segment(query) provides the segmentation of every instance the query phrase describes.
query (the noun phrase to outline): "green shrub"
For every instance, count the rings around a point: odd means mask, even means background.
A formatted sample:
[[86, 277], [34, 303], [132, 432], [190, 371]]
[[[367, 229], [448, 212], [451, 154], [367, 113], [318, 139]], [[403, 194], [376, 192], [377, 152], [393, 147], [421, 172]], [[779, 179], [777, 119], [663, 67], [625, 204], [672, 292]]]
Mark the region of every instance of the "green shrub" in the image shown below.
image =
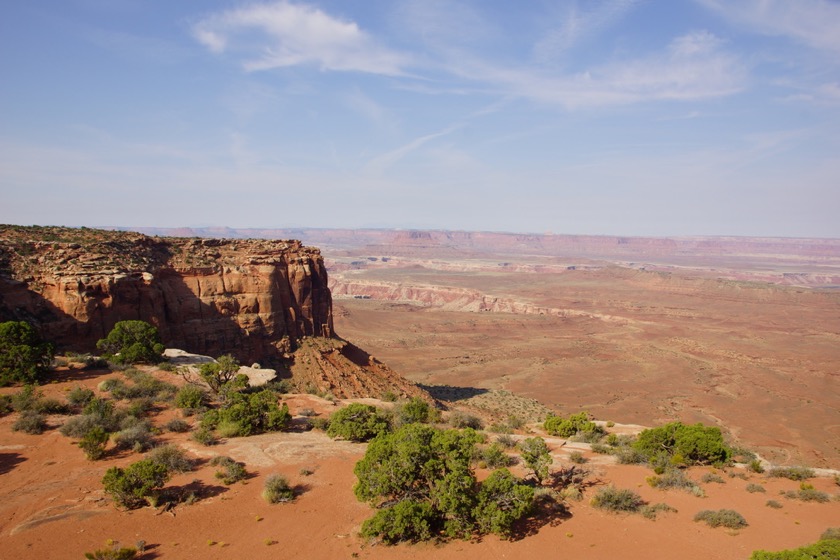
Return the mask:
[[732, 451], [724, 442], [719, 427], [707, 427], [700, 423], [692, 425], [685, 425], [680, 422], [673, 422], [663, 426], [642, 431], [637, 440], [633, 444], [633, 448], [653, 462], [659, 457], [667, 457], [670, 464], [722, 464], [728, 462], [731, 457]]
[[214, 445], [219, 442], [212, 430], [206, 427], [200, 427], [199, 429], [193, 432], [192, 437], [193, 440], [203, 445], [208, 446]]
[[326, 434], [332, 438], [340, 438], [351, 441], [359, 442], [368, 441], [376, 436], [389, 430], [389, 424], [376, 407], [359, 403], [353, 403], [335, 412], [331, 417]]
[[0, 387], [18, 383], [24, 383], [29, 384], [41, 381], [50, 368], [54, 352], [53, 344], [43, 342], [37, 332], [29, 323], [13, 321], [0, 323]]
[[[390, 434], [383, 434], [369, 442], [364, 458], [353, 468], [358, 480], [354, 490], [357, 498], [378, 508], [377, 514], [363, 523], [362, 534], [367, 537], [377, 537], [388, 543], [429, 539], [434, 535], [450, 537], [465, 537], [495, 529], [503, 530], [507, 526], [506, 515], [519, 518], [527, 508], [519, 508], [519, 501], [526, 501], [530, 507], [531, 489], [506, 474], [491, 475], [492, 481], [481, 496], [483, 484], [479, 484], [470, 466], [476, 444], [481, 438], [472, 429], [456, 430], [441, 430], [419, 423], [411, 423]], [[495, 510], [489, 503], [498, 498]]]
[[7, 395], [0, 395], [0, 416], [10, 413], [13, 409], [11, 396]]
[[753, 483], [751, 483], [746, 486], [746, 491], [750, 493], [765, 493], [766, 489], [762, 485]]
[[89, 403], [95, 396], [95, 392], [90, 389], [81, 386], [77, 386], [67, 393], [67, 397], [68, 403], [73, 406], [79, 407], [83, 407]]
[[227, 438], [238, 437], [248, 435], [248, 430], [244, 425], [237, 421], [225, 418], [227, 419], [220, 420], [216, 427], [216, 434], [222, 438]]
[[100, 425], [94, 425], [82, 438], [77, 445], [85, 452], [86, 456], [89, 460], [97, 460], [103, 457], [105, 453], [105, 449], [110, 435]]
[[767, 472], [767, 476], [771, 477], [784, 478], [796, 481], [801, 481], [815, 477], [815, 472], [811, 469], [806, 467], [796, 466], [791, 467], [776, 467], [772, 468]]
[[215, 474], [216, 478], [221, 480], [226, 485], [231, 485], [246, 478], [247, 474], [244, 463], [236, 462], [232, 458], [224, 456], [216, 456], [209, 462], [213, 466], [219, 467]]
[[412, 397], [411, 399], [394, 407], [394, 412], [397, 424], [398, 426], [414, 423], [427, 423], [436, 422], [440, 416], [437, 410], [426, 401], [419, 397]]
[[599, 434], [599, 439], [605, 430], [590, 420], [590, 415], [586, 412], [581, 412], [572, 415], [565, 419], [559, 416], [549, 415], [546, 419], [543, 426], [547, 433], [554, 436], [568, 438], [580, 433]]
[[286, 478], [279, 474], [272, 474], [266, 479], [262, 496], [268, 503], [272, 504], [292, 501], [294, 498], [294, 491], [290, 486]]
[[746, 468], [752, 472], [762, 474], [765, 470], [760, 460], [756, 459], [752, 459], [748, 464]]
[[20, 391], [12, 395], [11, 396], [11, 404], [13, 409], [18, 412], [33, 411], [38, 412], [39, 403], [43, 398], [43, 392], [38, 389], [36, 385], [25, 385]]
[[599, 488], [592, 500], [591, 499], [591, 506], [613, 512], [629, 512], [634, 513], [639, 512], [645, 504], [640, 495], [628, 489], [619, 489], [613, 486]]
[[207, 411], [202, 420], [202, 426], [209, 427], [220, 426], [224, 421], [231, 429], [234, 424], [240, 426], [236, 434], [243, 436], [285, 430], [291, 420], [291, 416], [288, 407], [284, 402], [281, 408], [277, 403], [277, 396], [274, 392], [265, 390], [254, 393], [234, 393], [228, 395], [228, 400], [222, 408], [216, 411]]
[[473, 512], [479, 531], [486, 533], [492, 533], [508, 537], [513, 523], [525, 515], [531, 508], [534, 498], [534, 489], [523, 484], [506, 469], [495, 470], [482, 484], [476, 498], [476, 503]]
[[244, 388], [247, 384], [247, 377], [240, 377], [238, 373], [240, 366], [239, 362], [232, 355], [222, 355], [215, 362], [202, 364], [199, 368], [199, 375], [208, 385], [213, 392], [217, 394], [225, 393], [232, 390], [236, 390]]
[[85, 558], [88, 560], [132, 560], [136, 558], [138, 553], [138, 549], [131, 547], [120, 547], [118, 543], [109, 543], [106, 548], [99, 549], [95, 551], [85, 553]]
[[505, 454], [501, 446], [497, 443], [493, 443], [482, 452], [481, 457], [488, 468], [493, 469], [510, 466], [513, 462], [513, 458]]
[[153, 463], [161, 465], [165, 467], [169, 473], [183, 473], [192, 471], [194, 468], [194, 462], [187, 455], [183, 449], [174, 444], [167, 444], [155, 448], [150, 451], [146, 458]]
[[694, 518], [695, 522], [703, 521], [712, 528], [720, 527], [721, 526], [732, 529], [738, 529], [748, 526], [747, 522], [741, 514], [733, 510], [727, 509], [721, 509], [716, 511], [710, 510], [704, 510], [696, 514]]
[[835, 560], [840, 558], [840, 541], [831, 539], [821, 540], [816, 543], [795, 549], [785, 550], [777, 552], [756, 551], [751, 555], [750, 560]]
[[163, 361], [162, 354], [165, 348], [161, 343], [157, 329], [148, 323], [136, 320], [118, 321], [106, 338], [97, 341], [97, 347], [105, 353], [107, 358], [119, 364], [125, 364], [144, 363], [155, 364]]
[[148, 460], [141, 460], [124, 469], [117, 467], [109, 468], [102, 481], [106, 493], [110, 495], [118, 505], [131, 509], [140, 507], [150, 499], [154, 499], [159, 489], [169, 480], [169, 473], [165, 467]]
[[515, 438], [508, 434], [502, 434], [496, 437], [496, 442], [501, 446], [507, 449], [511, 449], [517, 445], [517, 442]]
[[47, 427], [46, 419], [41, 413], [31, 410], [26, 410], [20, 414], [19, 418], [13, 423], [12, 428], [13, 431], [22, 431], [28, 434], [35, 435], [43, 434]]
[[190, 431], [191, 427], [189, 423], [184, 420], [180, 418], [173, 418], [164, 425], [165, 429], [171, 432], [180, 433], [184, 433]]
[[539, 437], [532, 437], [524, 440], [519, 443], [520, 454], [527, 468], [530, 469], [539, 484], [548, 474], [549, 468], [553, 461], [549, 450], [543, 438]]

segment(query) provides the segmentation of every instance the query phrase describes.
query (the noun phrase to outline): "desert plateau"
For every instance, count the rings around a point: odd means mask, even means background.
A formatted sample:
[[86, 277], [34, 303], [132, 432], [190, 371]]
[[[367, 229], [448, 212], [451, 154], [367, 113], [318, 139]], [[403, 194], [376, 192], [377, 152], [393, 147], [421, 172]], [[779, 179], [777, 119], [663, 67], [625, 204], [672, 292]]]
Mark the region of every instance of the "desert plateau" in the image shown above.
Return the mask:
[[[15, 408], [1, 417], [0, 558], [81, 558], [86, 551], [139, 547], [139, 558], [498, 558], [556, 554], [582, 559], [625, 558], [747, 559], [756, 550], [780, 550], [808, 545], [840, 522], [840, 431], [837, 374], [840, 301], [834, 280], [840, 257], [831, 243], [794, 262], [788, 255], [739, 254], [674, 256], [621, 244], [619, 256], [578, 242], [576, 253], [565, 257], [555, 247], [532, 252], [497, 241], [493, 250], [448, 242], [439, 252], [436, 232], [391, 232], [387, 243], [353, 242], [332, 233], [319, 252], [298, 242], [270, 240], [281, 232], [230, 231], [228, 239], [153, 237], [132, 233], [4, 226], [3, 319], [35, 318], [58, 345], [58, 353], [33, 402], [70, 403], [79, 393], [128, 411], [138, 400], [119, 388], [151, 386], [158, 392], [141, 407], [149, 441], [133, 448], [119, 445], [121, 431], [112, 434], [101, 459], [90, 461], [66, 428], [82, 410], [77, 406], [46, 412], [42, 435], [20, 429], [21, 386], [0, 388]], [[363, 403], [397, 419], [406, 402], [429, 402], [440, 411], [433, 421], [444, 428], [471, 417], [484, 436], [472, 469], [480, 482], [492, 475], [486, 453], [503, 442], [510, 470], [523, 481], [534, 480], [518, 449], [528, 438], [542, 437], [551, 460], [541, 499], [505, 533], [391, 545], [359, 534], [374, 510], [354, 495], [354, 465], [365, 457], [367, 444], [329, 436], [323, 427], [340, 410]], [[225, 434], [218, 424], [213, 446], [196, 440], [206, 424], [200, 413], [171, 404], [173, 396], [197, 384], [181, 368], [214, 362], [204, 354], [238, 353], [241, 362], [264, 361], [238, 370], [263, 382], [276, 372], [285, 385], [275, 399], [290, 411], [286, 429], [253, 435]], [[734, 463], [687, 465], [664, 471], [620, 460], [620, 446], [646, 429], [675, 421], [717, 427], [735, 451]], [[102, 485], [106, 470], [128, 466], [168, 445], [178, 446], [190, 467], [170, 475], [158, 498], [138, 507], [120, 507]], [[164, 341], [176, 341], [187, 350], [168, 350], [165, 365], [120, 366], [90, 357], [92, 342], [126, 317], [160, 324]], [[556, 436], [544, 423], [548, 414], [567, 417], [584, 412], [610, 437]], [[636, 494], [641, 510], [613, 512], [595, 506], [593, 498], [613, 486]], [[295, 497], [287, 503], [269, 504], [260, 496], [269, 477], [279, 474], [289, 481]], [[694, 517], [706, 511], [731, 510], [744, 517], [744, 526], [711, 528]], [[244, 480], [221, 481], [219, 456], [244, 466]], [[807, 473], [802, 481], [771, 475], [786, 466]], [[656, 481], [670, 472], [680, 473], [673, 488]]]

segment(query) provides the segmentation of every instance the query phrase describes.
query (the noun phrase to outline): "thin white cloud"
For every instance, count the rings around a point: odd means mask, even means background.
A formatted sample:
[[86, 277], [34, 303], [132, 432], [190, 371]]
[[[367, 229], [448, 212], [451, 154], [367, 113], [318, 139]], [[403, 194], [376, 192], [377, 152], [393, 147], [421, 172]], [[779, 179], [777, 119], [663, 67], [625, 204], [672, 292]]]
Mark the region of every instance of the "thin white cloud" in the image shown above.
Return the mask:
[[561, 18], [561, 23], [548, 31], [541, 40], [536, 43], [533, 50], [536, 59], [541, 62], [549, 62], [586, 40], [597, 35], [620, 19], [640, 1], [638, 0], [608, 0], [601, 2], [588, 2], [585, 9], [580, 9], [577, 4], [571, 4]]
[[[408, 60], [407, 56], [380, 45], [354, 22], [343, 21], [313, 7], [284, 1], [272, 4], [258, 4], [224, 12], [205, 18], [194, 25], [192, 30], [194, 38], [213, 52], [218, 53], [233, 51], [244, 56], [243, 66], [246, 70], [253, 71], [301, 65], [315, 65], [324, 70], [361, 72], [388, 75], [403, 75]], [[255, 45], [253, 35], [254, 31], [263, 33], [268, 39], [268, 45]]]
[[415, 151], [430, 141], [450, 134], [459, 129], [463, 125], [457, 124], [437, 132], [419, 137], [400, 147], [378, 156], [369, 161], [365, 168], [370, 173], [374, 175], [380, 174], [385, 170], [411, 153]]
[[732, 23], [744, 26], [762, 34], [774, 36], [785, 36], [815, 48], [833, 53], [840, 53], [840, 2], [827, 0], [696, 0], [701, 4], [718, 13]]

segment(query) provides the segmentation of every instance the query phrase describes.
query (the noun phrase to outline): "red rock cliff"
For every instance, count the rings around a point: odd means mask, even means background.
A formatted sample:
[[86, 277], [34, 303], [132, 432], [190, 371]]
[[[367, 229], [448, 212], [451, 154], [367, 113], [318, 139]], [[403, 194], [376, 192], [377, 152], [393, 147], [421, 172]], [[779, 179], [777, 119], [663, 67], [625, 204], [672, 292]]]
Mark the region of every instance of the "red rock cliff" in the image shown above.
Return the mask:
[[289, 353], [303, 336], [333, 337], [332, 303], [323, 260], [318, 249], [305, 247], [298, 241], [155, 238], [135, 233], [63, 228], [0, 226], [0, 320], [28, 320], [41, 328], [43, 335], [63, 348], [88, 351], [120, 320], [143, 319], [157, 326], [166, 345], [213, 356], [231, 353], [244, 362], [258, 361], [271, 362]]

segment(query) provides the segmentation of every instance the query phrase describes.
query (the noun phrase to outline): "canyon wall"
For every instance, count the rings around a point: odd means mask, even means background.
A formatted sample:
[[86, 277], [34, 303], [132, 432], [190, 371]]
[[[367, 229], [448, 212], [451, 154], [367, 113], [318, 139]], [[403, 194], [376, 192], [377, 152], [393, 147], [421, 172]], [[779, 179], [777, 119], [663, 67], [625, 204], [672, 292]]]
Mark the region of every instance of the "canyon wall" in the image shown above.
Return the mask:
[[238, 239], [155, 238], [136, 233], [63, 228], [0, 226], [0, 320], [27, 320], [39, 327], [44, 337], [55, 342], [62, 349], [93, 351], [96, 341], [106, 335], [118, 320], [141, 319], [156, 325], [166, 345], [213, 356], [230, 353], [243, 362], [260, 361], [269, 364], [287, 356], [305, 336], [334, 337], [331, 298], [323, 259], [318, 249], [303, 246], [299, 241]]

